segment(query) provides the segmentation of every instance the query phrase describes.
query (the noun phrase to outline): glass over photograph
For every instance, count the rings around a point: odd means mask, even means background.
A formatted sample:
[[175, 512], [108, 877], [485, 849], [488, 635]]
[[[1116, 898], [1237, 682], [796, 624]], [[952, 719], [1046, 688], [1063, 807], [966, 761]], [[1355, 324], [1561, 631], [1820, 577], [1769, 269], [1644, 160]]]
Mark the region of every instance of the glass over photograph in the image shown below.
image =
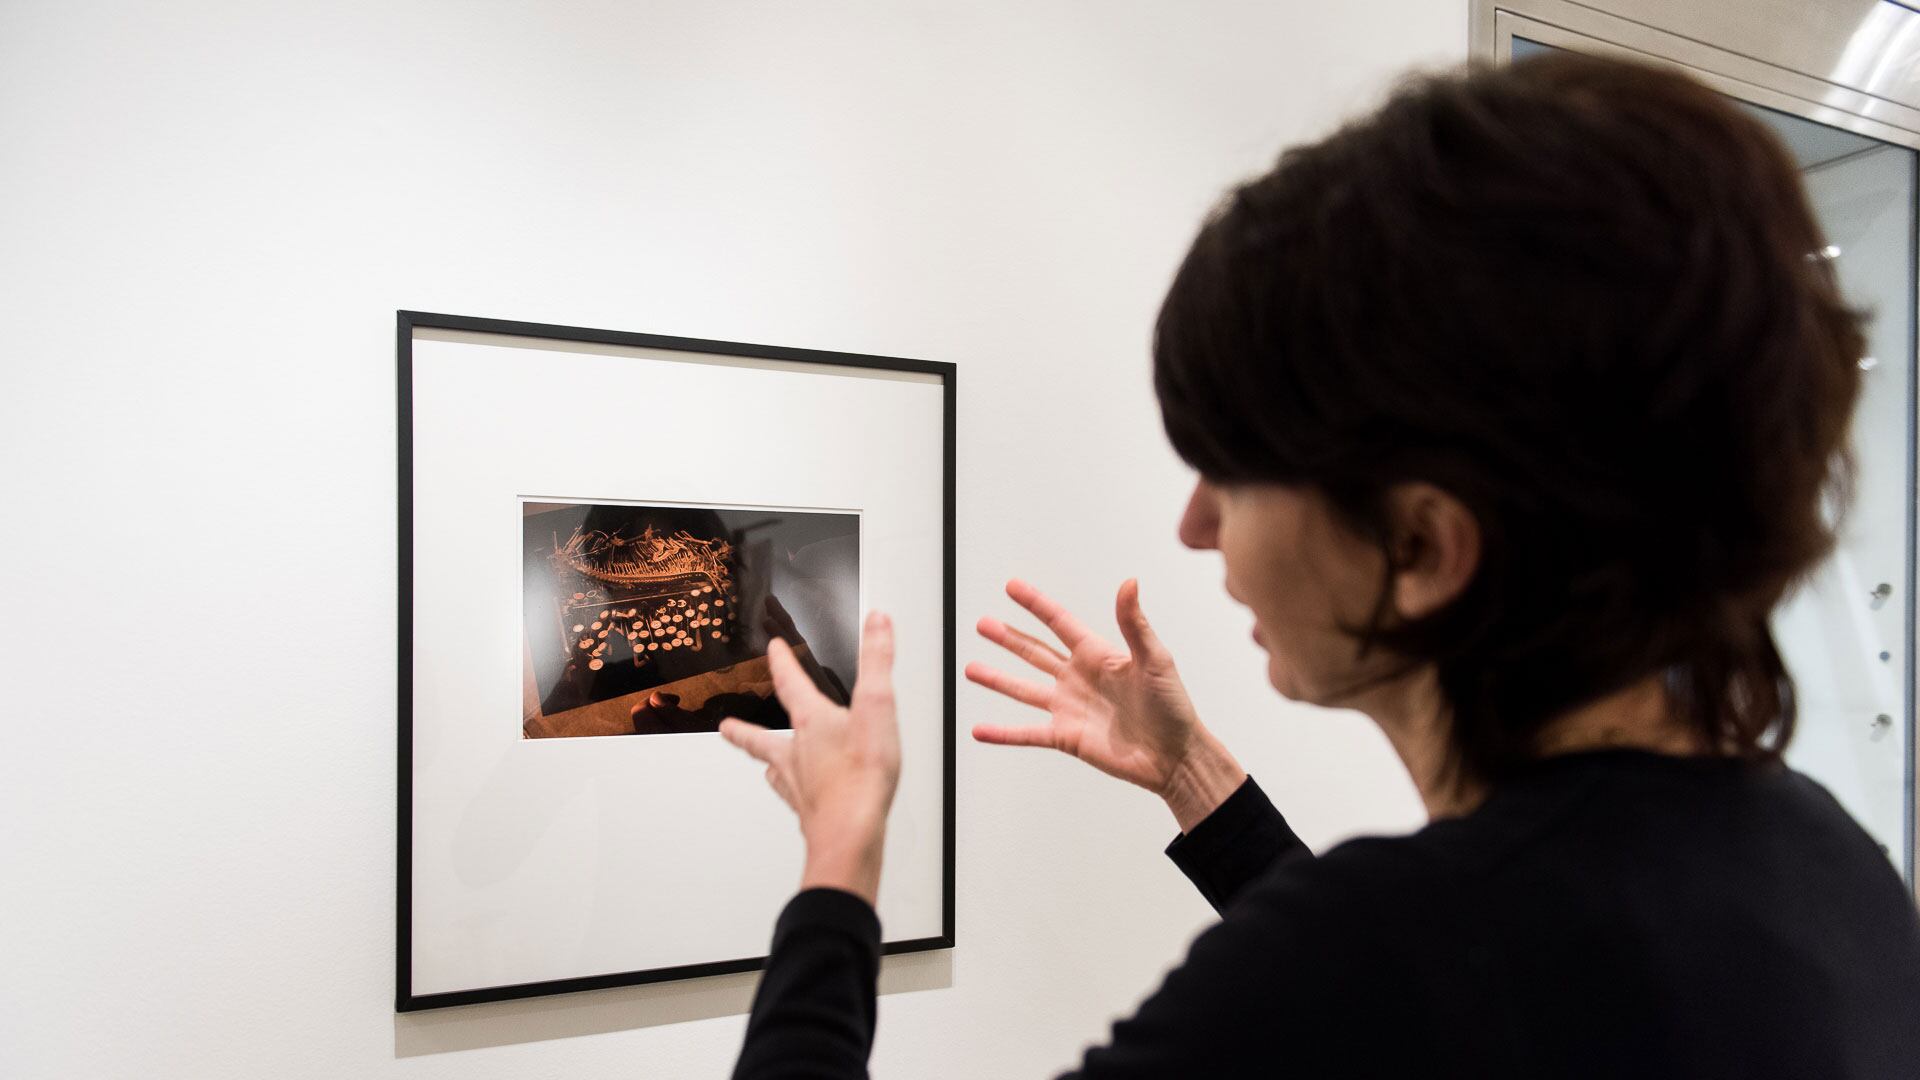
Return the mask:
[[853, 682], [860, 620], [859, 513], [612, 503], [522, 502], [524, 617], [522, 731], [525, 739], [714, 732], [728, 715], [777, 729], [791, 726], [774, 693], [766, 649], [775, 636], [787, 641], [822, 692], [843, 703]]

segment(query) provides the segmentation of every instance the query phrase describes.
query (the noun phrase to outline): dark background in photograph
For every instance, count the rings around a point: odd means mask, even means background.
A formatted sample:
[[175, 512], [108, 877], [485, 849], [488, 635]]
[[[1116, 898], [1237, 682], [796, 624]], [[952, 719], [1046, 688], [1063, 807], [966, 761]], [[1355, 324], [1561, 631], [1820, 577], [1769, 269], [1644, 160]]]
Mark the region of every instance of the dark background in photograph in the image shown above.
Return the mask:
[[[523, 575], [528, 674], [539, 717], [529, 716], [527, 736], [710, 731], [728, 714], [775, 728], [790, 724], [771, 694], [764, 659], [772, 635], [789, 640], [824, 691], [843, 700], [853, 681], [858, 640], [859, 516], [845, 513], [529, 502], [523, 506]], [[631, 708], [600, 707], [589, 713], [561, 715], [627, 697]], [[697, 572], [702, 567], [725, 567], [719, 580]], [[566, 556], [577, 531], [584, 541]]]

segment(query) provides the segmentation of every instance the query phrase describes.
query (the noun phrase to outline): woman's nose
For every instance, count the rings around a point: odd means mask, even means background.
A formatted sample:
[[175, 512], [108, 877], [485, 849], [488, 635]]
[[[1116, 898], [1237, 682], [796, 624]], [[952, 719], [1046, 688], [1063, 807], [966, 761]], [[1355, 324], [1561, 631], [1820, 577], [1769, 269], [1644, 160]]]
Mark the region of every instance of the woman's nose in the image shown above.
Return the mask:
[[1215, 548], [1218, 521], [1217, 496], [1205, 480], [1200, 480], [1195, 486], [1179, 524], [1178, 536], [1182, 543], [1191, 548], [1199, 550]]

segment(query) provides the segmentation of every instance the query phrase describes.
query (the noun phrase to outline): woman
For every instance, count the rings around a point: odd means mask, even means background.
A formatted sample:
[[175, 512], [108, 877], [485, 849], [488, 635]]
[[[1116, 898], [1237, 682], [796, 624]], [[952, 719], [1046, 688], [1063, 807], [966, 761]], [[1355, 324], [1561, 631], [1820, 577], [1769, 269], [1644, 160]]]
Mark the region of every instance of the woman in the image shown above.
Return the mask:
[[[1019, 581], [1007, 592], [1050, 629], [1052, 643], [984, 618], [978, 631], [1034, 669], [1021, 677], [970, 664], [969, 679], [1048, 714], [1041, 726], [975, 728], [977, 740], [1059, 749], [1163, 797], [1182, 831], [1168, 852], [1223, 915], [1161, 986], [1075, 1076], [1920, 1077], [1920, 919], [1888, 861], [1821, 788], [1779, 763], [1794, 723], [1792, 688], [1768, 628], [1768, 612], [1832, 545], [1822, 500], [1845, 494], [1847, 433], [1864, 345], [1856, 316], [1842, 302], [1790, 158], [1764, 128], [1680, 74], [1569, 55], [1412, 83], [1381, 109], [1237, 189], [1202, 230], [1166, 298], [1154, 341], [1155, 381], [1169, 438], [1200, 476], [1179, 528], [1184, 543], [1222, 554], [1227, 592], [1252, 611], [1274, 689], [1293, 700], [1362, 710], [1384, 730], [1418, 786], [1433, 823], [1410, 837], [1353, 840], [1315, 859], [1194, 711], [1129, 582], [1116, 599], [1121, 648]], [[795, 731], [790, 742], [733, 720], [724, 727], [798, 813], [808, 850], [802, 891], [783, 912], [736, 1076], [863, 1076], [873, 1023], [881, 837], [898, 767], [886, 618], [870, 618], [850, 708], [830, 705], [779, 647], [772, 656]]]

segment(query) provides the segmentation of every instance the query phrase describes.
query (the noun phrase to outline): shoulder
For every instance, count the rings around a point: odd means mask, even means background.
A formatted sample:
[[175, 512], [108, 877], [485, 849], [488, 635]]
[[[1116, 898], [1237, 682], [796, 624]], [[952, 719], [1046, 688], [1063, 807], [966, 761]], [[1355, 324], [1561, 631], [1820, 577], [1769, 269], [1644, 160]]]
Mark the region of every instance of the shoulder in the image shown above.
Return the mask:
[[1913, 924], [1909, 895], [1880, 849], [1819, 784], [1787, 768], [1721, 759], [1666, 759], [1644, 754], [1605, 753], [1554, 763], [1503, 787], [1472, 815], [1435, 823], [1407, 836], [1351, 840], [1314, 859], [1284, 863], [1248, 890], [1241, 903], [1261, 922], [1329, 936], [1355, 935], [1394, 956], [1503, 939], [1528, 939], [1537, 948], [1558, 949], [1569, 939], [1629, 948], [1637, 936], [1686, 927], [1701, 941], [1717, 940], [1729, 922], [1762, 920], [1788, 910], [1813, 919], [1813, 907], [1871, 913], [1875, 925]]
[[1342, 844], [1319, 857], [1286, 860], [1249, 885], [1218, 922], [1195, 939], [1186, 962], [1170, 979], [1167, 988], [1182, 996], [1205, 996], [1259, 1030], [1274, 1030], [1282, 1021], [1302, 1035], [1348, 1024], [1353, 1016], [1378, 1013], [1387, 998], [1426, 981], [1417, 977], [1437, 942], [1452, 936], [1453, 914], [1433, 910], [1434, 897], [1453, 893], [1445, 860], [1413, 837], [1355, 839]]
[[1360, 993], [1399, 972], [1413, 978], [1451, 977], [1477, 944], [1482, 874], [1475, 867], [1485, 861], [1475, 840], [1453, 823], [1439, 823], [1405, 836], [1357, 838], [1345, 841], [1316, 858], [1292, 860], [1275, 868], [1253, 885], [1229, 911], [1223, 924], [1300, 964], [1329, 974], [1329, 980], [1320, 984], [1320, 993], [1338, 990], [1345, 972], [1356, 976]]
[[1460, 855], [1442, 827], [1431, 825], [1413, 834], [1390, 837], [1360, 837], [1344, 841], [1313, 859], [1294, 860], [1270, 873], [1249, 896], [1261, 896], [1271, 903], [1299, 904], [1312, 898], [1336, 910], [1349, 910], [1356, 902], [1370, 906], [1394, 902], [1393, 898], [1413, 895], [1413, 891], [1443, 887], [1460, 873]]
[[1407, 835], [1359, 837], [1342, 842], [1314, 859], [1291, 860], [1274, 868], [1245, 894], [1240, 905], [1260, 921], [1331, 935], [1358, 933], [1371, 943], [1404, 954], [1416, 939], [1423, 949], [1438, 944], [1440, 948], [1481, 935], [1488, 911], [1516, 893], [1538, 895], [1556, 892], [1552, 879], [1562, 876], [1581, 878], [1582, 851], [1620, 839], [1603, 837], [1622, 828], [1643, 838], [1648, 834], [1623, 820], [1620, 804], [1633, 801], [1590, 772], [1507, 786], [1470, 815], [1437, 821]]
[[1473, 817], [1433, 822], [1409, 834], [1393, 836], [1363, 836], [1345, 840], [1313, 859], [1292, 860], [1277, 867], [1249, 891], [1249, 900], [1301, 910], [1325, 909], [1331, 918], [1358, 910], [1368, 912], [1416, 907], [1431, 912], [1453, 896], [1465, 882], [1483, 876], [1487, 865], [1500, 861], [1509, 849], [1525, 846], [1528, 836], [1549, 823], [1535, 819], [1527, 828], [1514, 829], [1509, 822]]
[[[1300, 1049], [1301, 1075], [1351, 1073], [1357, 1061], [1376, 1062], [1382, 1075], [1465, 1075], [1463, 1062], [1500, 1060], [1500, 1026], [1474, 1012], [1484, 1002], [1497, 926], [1489, 922], [1456, 829], [1435, 825], [1408, 836], [1349, 839], [1317, 858], [1293, 860], [1276, 867], [1245, 892], [1219, 923], [1195, 942], [1192, 958], [1199, 970], [1234, 970], [1236, 1004], [1262, 1029]], [[1379, 1031], [1394, 1032], [1393, 1039], [1378, 1040]]]

